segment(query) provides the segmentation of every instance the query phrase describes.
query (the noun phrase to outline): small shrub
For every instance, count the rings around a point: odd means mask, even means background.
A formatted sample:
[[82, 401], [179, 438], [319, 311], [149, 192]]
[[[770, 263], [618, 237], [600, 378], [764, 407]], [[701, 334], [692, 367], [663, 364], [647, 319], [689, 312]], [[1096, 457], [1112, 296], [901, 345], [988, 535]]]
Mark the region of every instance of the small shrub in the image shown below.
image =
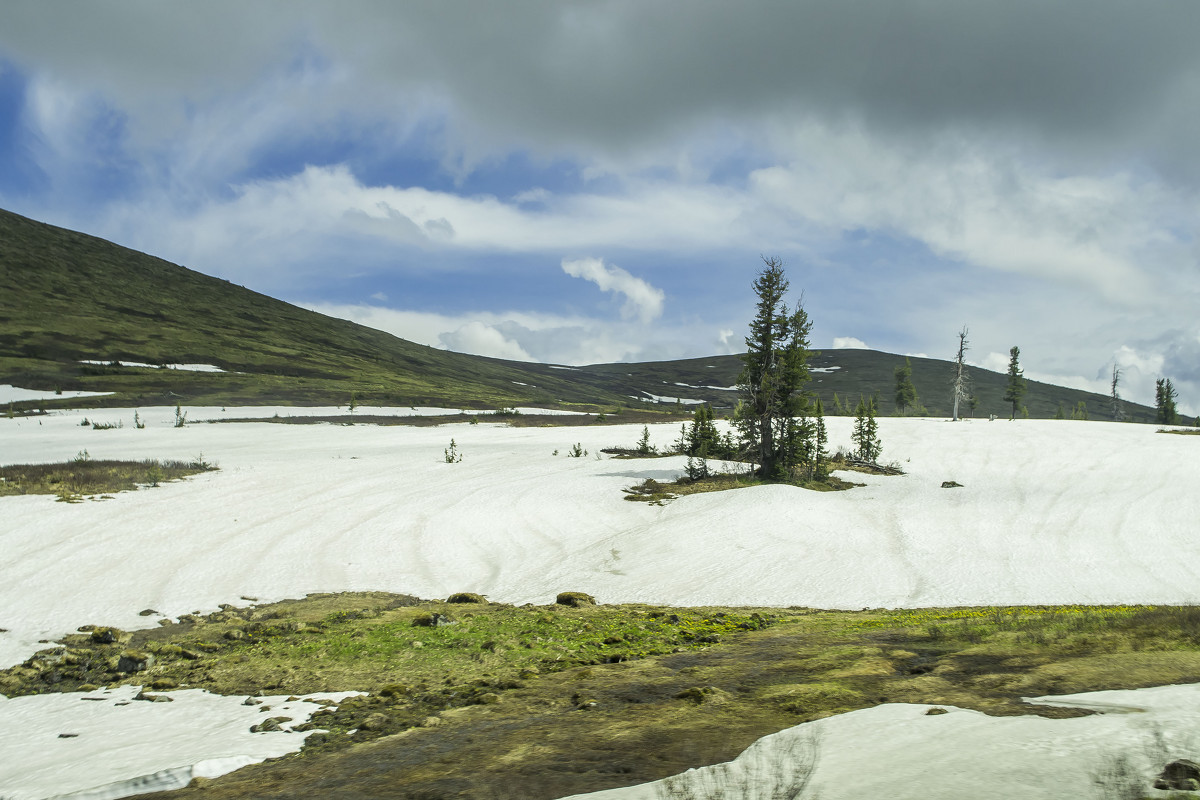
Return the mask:
[[588, 455], [588, 451], [582, 448], [582, 444], [577, 442], [567, 452], [568, 457], [576, 458], [580, 458]]
[[179, 404], [178, 403], [175, 410], [175, 418], [173, 427], [178, 428], [183, 428], [186, 423], [187, 412], [183, 412]]
[[458, 451], [455, 440], [453, 438], [449, 445], [444, 451], [444, 461], [447, 463], [457, 463], [461, 462], [463, 458], [462, 454]]

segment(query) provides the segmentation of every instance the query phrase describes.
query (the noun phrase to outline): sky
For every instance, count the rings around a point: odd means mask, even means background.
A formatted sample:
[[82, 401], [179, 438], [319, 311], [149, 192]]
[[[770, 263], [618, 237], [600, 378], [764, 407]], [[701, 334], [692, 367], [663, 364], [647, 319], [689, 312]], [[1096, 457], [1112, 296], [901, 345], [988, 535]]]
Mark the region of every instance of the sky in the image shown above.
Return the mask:
[[1120, 366], [1123, 397], [1153, 403], [1155, 378], [1171, 378], [1184, 413], [1200, 414], [1200, 196], [1200, 4], [1187, 0], [1143, 4], [1106, 0], [699, 2], [255, 2], [130, 0], [78, 3], [7, 0], [0, 19], [0, 208], [112, 240], [318, 311], [372, 325], [408, 339], [464, 352], [561, 364], [668, 359], [740, 352], [755, 302], [751, 286], [765, 256], [783, 259], [793, 291], [813, 319], [813, 348], [856, 347], [950, 359], [965, 325], [973, 364], [1003, 371], [1015, 344], [1028, 377], [1107, 393], [1113, 366]]

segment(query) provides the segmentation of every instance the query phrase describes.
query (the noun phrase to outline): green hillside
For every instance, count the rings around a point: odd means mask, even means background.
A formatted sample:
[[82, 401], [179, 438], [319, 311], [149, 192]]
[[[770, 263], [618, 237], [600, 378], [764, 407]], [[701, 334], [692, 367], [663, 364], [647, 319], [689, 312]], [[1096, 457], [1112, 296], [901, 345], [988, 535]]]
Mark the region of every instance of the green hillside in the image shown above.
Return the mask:
[[[166, 402], [205, 404], [287, 403], [292, 404], [346, 404], [354, 390], [360, 403], [486, 407], [526, 404], [612, 403], [618, 399], [601, 388], [568, 380], [569, 372], [540, 371], [535, 377], [523, 364], [454, 353], [416, 344], [358, 324], [324, 316], [118, 245], [0, 211], [0, 382], [33, 389], [107, 391], [116, 394], [71, 404], [144, 405]], [[127, 361], [155, 364], [211, 364], [227, 371], [219, 373], [80, 364], [80, 360]]]
[[[715, 407], [731, 407], [737, 403], [737, 392], [732, 389], [743, 365], [737, 354], [666, 362], [622, 363], [587, 366], [574, 373], [579, 380], [626, 395], [644, 396], [646, 392], [658, 396], [710, 401]], [[810, 359], [813, 380], [809, 388], [821, 398], [827, 413], [834, 414], [834, 397], [853, 406], [860, 396], [869, 397], [876, 392], [879, 415], [894, 415], [894, 370], [906, 361], [903, 355], [856, 349], [819, 352]], [[1029, 380], [1023, 403], [1032, 418], [1054, 418], [1061, 404], [1068, 418], [1078, 403], [1085, 402], [1090, 420], [1111, 420], [1108, 396]], [[913, 383], [930, 416], [951, 416], [953, 399], [951, 389], [954, 367], [949, 361], [926, 358], [910, 358]], [[1003, 400], [1007, 376], [972, 366], [970, 373], [973, 393], [978, 401], [974, 410], [961, 406], [960, 415], [986, 418], [991, 414], [1007, 419], [1011, 405]], [[1127, 420], [1154, 422], [1154, 408], [1126, 402], [1123, 406]]]
[[[705, 400], [718, 407], [733, 407], [741, 362], [736, 354], [662, 362], [603, 364], [577, 368], [515, 362], [454, 353], [409, 342], [371, 328], [313, 312], [98, 238], [52, 226], [0, 210], [0, 382], [31, 389], [112, 392], [104, 397], [27, 402], [16, 406], [138, 406], [162, 404], [348, 404], [352, 391], [360, 404], [419, 405], [488, 408], [531, 405], [613, 410], [619, 405], [670, 410], [674, 401], [654, 402], [654, 397]], [[838, 350], [813, 356], [813, 388], [833, 414], [834, 396], [853, 405], [859, 396], [877, 394], [880, 415], [893, 414], [894, 371], [904, 357], [870, 350]], [[1030, 381], [1024, 402], [1033, 418], [1049, 418], [1084, 401], [1091, 419], [1110, 419], [1106, 396]], [[937, 359], [912, 358], [913, 382], [930, 416], [949, 416], [951, 364]], [[963, 414], [1007, 416], [1003, 374], [972, 369], [977, 406]], [[201, 372], [115, 365], [111, 362], [215, 365], [225, 372]], [[1126, 416], [1137, 421], [1153, 421], [1153, 409], [1126, 403]]]

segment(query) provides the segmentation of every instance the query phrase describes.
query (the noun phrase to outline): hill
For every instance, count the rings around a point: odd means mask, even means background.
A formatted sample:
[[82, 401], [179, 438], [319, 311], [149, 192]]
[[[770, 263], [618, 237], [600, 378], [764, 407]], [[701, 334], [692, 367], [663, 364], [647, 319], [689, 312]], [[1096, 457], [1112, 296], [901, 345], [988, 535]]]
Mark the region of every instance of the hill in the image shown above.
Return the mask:
[[[353, 390], [363, 403], [492, 407], [526, 404], [612, 403], [620, 399], [598, 387], [578, 384], [549, 369], [533, 374], [522, 364], [438, 350], [347, 321], [328, 317], [98, 238], [41, 223], [0, 210], [0, 381], [34, 389], [114, 392], [111, 396], [57, 404], [130, 406], [182, 402], [197, 404], [346, 404]], [[79, 363], [89, 361], [153, 364], [207, 364], [225, 371], [205, 372]]]
[[[623, 363], [587, 366], [574, 373], [579, 379], [619, 394], [681, 398], [684, 402], [702, 400], [719, 407], [731, 407], [737, 403], [735, 384], [743, 364], [738, 355], [725, 355], [665, 362]], [[852, 409], [859, 397], [875, 395], [879, 415], [894, 415], [894, 370], [905, 363], [906, 356], [870, 350], [846, 349], [816, 353], [810, 360], [813, 380], [809, 388], [821, 398], [827, 414], [835, 414], [835, 399]], [[1023, 403], [1032, 418], [1053, 419], [1061, 407], [1067, 417], [1080, 401], [1086, 404], [1090, 419], [1112, 420], [1108, 396], [1029, 380]], [[953, 363], [937, 359], [910, 357], [912, 380], [929, 416], [951, 416]], [[971, 366], [970, 371], [972, 389], [977, 401], [975, 408], [960, 407], [960, 415], [976, 417], [1008, 417], [1011, 405], [1003, 399], [1006, 389], [1007, 375]], [[1155, 409], [1125, 401], [1125, 416], [1132, 421], [1153, 422]]]
[[[111, 392], [107, 396], [24, 403], [42, 406], [137, 406], [181, 403], [219, 405], [267, 404], [345, 405], [354, 392], [360, 404], [439, 405], [476, 408], [533, 405], [613, 410], [623, 405], [670, 410], [676, 398], [732, 408], [741, 361], [736, 354], [659, 362], [602, 364], [576, 368], [524, 363], [450, 352], [413, 343], [356, 323], [328, 317], [99, 238], [40, 223], [0, 209], [0, 382], [41, 390]], [[813, 386], [830, 414], [836, 411], [835, 399], [852, 406], [860, 395], [876, 395], [880, 415], [893, 414], [894, 370], [905, 357], [870, 350], [838, 350], [813, 356]], [[1092, 419], [1109, 419], [1107, 396], [1030, 381], [1025, 403], [1032, 418], [1049, 418], [1084, 401]], [[912, 358], [913, 382], [930, 415], [949, 416], [951, 364], [937, 359]], [[1003, 375], [974, 367], [972, 371], [977, 406], [964, 414], [1007, 416]], [[128, 364], [205, 364], [222, 371], [191, 371]], [[1128, 418], [1152, 422], [1153, 409], [1126, 403]]]

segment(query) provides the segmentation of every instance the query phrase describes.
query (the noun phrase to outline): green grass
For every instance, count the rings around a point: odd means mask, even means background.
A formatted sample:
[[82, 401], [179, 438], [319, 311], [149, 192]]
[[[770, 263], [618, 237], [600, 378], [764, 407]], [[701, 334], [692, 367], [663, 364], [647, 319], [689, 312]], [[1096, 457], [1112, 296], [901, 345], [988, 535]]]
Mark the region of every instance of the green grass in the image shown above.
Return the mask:
[[[314, 736], [299, 754], [241, 770], [204, 786], [161, 797], [248, 797], [331, 796], [350, 789], [371, 797], [549, 798], [652, 780], [692, 767], [727, 760], [764, 735], [807, 720], [886, 702], [954, 705], [1000, 715], [1077, 716], [1086, 711], [1029, 706], [1021, 697], [1200, 681], [1200, 609], [1189, 607], [1030, 607], [841, 612], [806, 609], [674, 608], [639, 605], [580, 607], [442, 603], [380, 593], [330, 595], [183, 618], [179, 623], [118, 636], [114, 645], [96, 644], [88, 630], [0, 675], [0, 691], [8, 696], [134, 682], [158, 691], [195, 685], [230, 694], [283, 694], [351, 690], [372, 692], [326, 711], [311, 724], [329, 732]], [[129, 648], [156, 654], [155, 664], [146, 672], [122, 676], [113, 670], [118, 654]], [[457, 624], [437, 627], [414, 626], [414, 621], [435, 614], [449, 615]]]
[[84, 450], [71, 462], [0, 466], [0, 497], [31, 494], [54, 494], [64, 501], [75, 502], [89, 495], [106, 495], [175, 480], [218, 468], [204, 460], [202, 455], [190, 461], [128, 460], [92, 460]]

